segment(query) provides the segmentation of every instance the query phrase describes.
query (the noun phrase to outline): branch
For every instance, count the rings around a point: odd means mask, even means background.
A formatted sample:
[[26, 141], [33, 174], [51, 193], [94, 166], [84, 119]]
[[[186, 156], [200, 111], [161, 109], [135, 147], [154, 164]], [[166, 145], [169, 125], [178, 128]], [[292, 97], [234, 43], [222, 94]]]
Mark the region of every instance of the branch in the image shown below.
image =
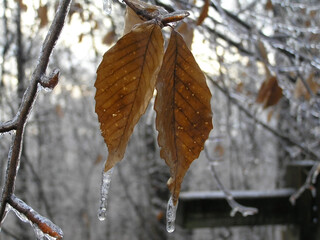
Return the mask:
[[311, 149], [305, 146], [299, 142], [288, 136], [278, 130], [271, 127], [255, 117], [251, 112], [242, 105], [234, 98], [229, 94], [228, 90], [227, 90], [222, 87], [207, 74], [206, 75], [206, 76], [214, 85], [216, 87], [228, 98], [229, 98], [231, 102], [235, 105], [250, 118], [252, 119], [261, 126], [265, 129], [272, 133], [272, 134], [285, 141], [300, 148], [304, 153], [309, 155], [315, 159], [316, 160], [320, 160], [320, 156], [315, 152]]
[[204, 148], [205, 154], [209, 162], [210, 168], [214, 178], [216, 181], [219, 189], [224, 193], [226, 201], [227, 201], [229, 205], [232, 209], [230, 214], [232, 217], [235, 216], [236, 213], [239, 212], [245, 217], [251, 215], [257, 214], [258, 213], [258, 209], [257, 208], [249, 207], [244, 206], [240, 204], [235, 200], [233, 196], [224, 186], [220, 180], [215, 169], [214, 165], [214, 161], [208, 152], [207, 147]]
[[12, 130], [16, 130], [10, 148], [6, 173], [5, 182], [2, 192], [0, 207], [0, 223], [3, 219], [6, 205], [8, 201], [13, 201], [11, 197], [14, 191], [16, 177], [20, 160], [22, 146], [23, 136], [28, 117], [32, 109], [33, 104], [35, 103], [38, 90], [38, 84], [43, 84], [42, 79], [46, 72], [48, 65], [50, 56], [62, 30], [65, 19], [68, 13], [71, 0], [61, 0], [57, 12], [42, 46], [37, 66], [36, 66], [31, 78], [30, 84], [24, 93], [19, 109], [13, 120], [0, 124], [0, 131], [3, 132]]
[[295, 205], [296, 200], [300, 197], [303, 192], [308, 189], [313, 190], [315, 190], [313, 186], [315, 183], [320, 171], [320, 163], [315, 163], [309, 172], [307, 178], [305, 182], [289, 199], [292, 205]]
[[29, 221], [31, 225], [34, 225], [40, 229], [43, 233], [55, 238], [58, 240], [60, 240], [63, 238], [63, 234], [62, 230], [48, 219], [42, 216], [20, 199], [16, 197], [16, 196], [12, 194], [10, 198], [8, 200], [8, 204], [9, 204], [17, 211], [19, 216], [22, 216], [19, 214], [23, 214], [23, 218], [24, 217]]

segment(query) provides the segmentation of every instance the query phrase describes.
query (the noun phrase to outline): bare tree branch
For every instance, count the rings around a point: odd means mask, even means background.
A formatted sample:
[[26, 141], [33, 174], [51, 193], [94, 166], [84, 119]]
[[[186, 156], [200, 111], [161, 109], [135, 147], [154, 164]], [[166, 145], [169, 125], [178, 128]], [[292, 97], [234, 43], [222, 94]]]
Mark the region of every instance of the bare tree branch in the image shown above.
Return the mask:
[[[15, 205], [16, 198], [12, 197], [15, 186], [15, 181], [17, 174], [20, 160], [23, 138], [25, 128], [29, 114], [32, 110], [32, 106], [36, 100], [39, 84], [43, 84], [42, 80], [48, 66], [50, 56], [62, 30], [66, 17], [68, 13], [71, 0], [61, 0], [57, 12], [42, 46], [37, 65], [33, 73], [28, 87], [24, 93], [19, 109], [13, 120], [0, 124], [0, 132], [6, 132], [12, 130], [16, 130], [11, 143], [8, 159], [5, 181], [1, 197], [0, 214], [0, 220], [2, 221], [4, 216], [6, 204], [10, 202]], [[52, 79], [50, 86], [54, 87], [54, 82]]]
[[55, 238], [59, 240], [63, 238], [63, 234], [62, 230], [48, 219], [42, 216], [20, 199], [16, 197], [16, 196], [12, 194], [8, 200], [8, 204], [9, 204], [17, 211], [29, 220], [31, 224], [35, 224], [43, 233]]

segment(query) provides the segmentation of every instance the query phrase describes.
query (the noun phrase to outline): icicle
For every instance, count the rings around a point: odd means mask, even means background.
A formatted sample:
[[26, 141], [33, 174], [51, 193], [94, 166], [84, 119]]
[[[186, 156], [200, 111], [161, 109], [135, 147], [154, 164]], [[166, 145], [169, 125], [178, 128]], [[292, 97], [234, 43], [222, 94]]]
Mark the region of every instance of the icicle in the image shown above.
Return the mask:
[[103, 8], [104, 12], [108, 15], [111, 14], [112, 8], [112, 0], [102, 0], [103, 2]]
[[107, 206], [107, 202], [111, 180], [112, 175], [114, 168], [112, 168], [106, 172], [103, 171], [102, 178], [101, 188], [100, 191], [101, 197], [100, 201], [100, 205], [98, 213], [98, 217], [100, 221], [104, 221], [106, 218]]
[[175, 207], [172, 198], [172, 196], [171, 196], [168, 202], [167, 207], [167, 211], [166, 215], [167, 221], [167, 227], [166, 225], [167, 232], [171, 233], [175, 230], [175, 226], [176, 212], [178, 206], [178, 202]]

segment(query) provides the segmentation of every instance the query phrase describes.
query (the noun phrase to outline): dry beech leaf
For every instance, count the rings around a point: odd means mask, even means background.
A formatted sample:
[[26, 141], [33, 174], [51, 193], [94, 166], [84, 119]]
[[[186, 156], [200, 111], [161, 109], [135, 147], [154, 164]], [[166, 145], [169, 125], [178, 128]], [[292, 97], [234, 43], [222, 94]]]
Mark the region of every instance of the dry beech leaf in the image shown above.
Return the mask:
[[267, 0], [266, 4], [265, 5], [265, 10], [270, 11], [274, 10], [273, 9], [273, 4], [271, 0]]
[[115, 41], [117, 36], [114, 30], [112, 30], [106, 34], [103, 38], [102, 43], [107, 44], [105, 45], [110, 45]]
[[193, 42], [194, 32], [194, 23], [182, 21], [177, 27], [176, 30], [178, 32], [181, 34], [186, 44], [191, 51], [192, 44]]
[[48, 23], [48, 18], [47, 11], [48, 13], [47, 5], [42, 5], [44, 6], [40, 6], [38, 10], [38, 16], [40, 19], [40, 28], [41, 28], [47, 25]]
[[[301, 79], [299, 78], [296, 83], [295, 86], [294, 94], [295, 98], [300, 99], [298, 98], [303, 98], [308, 101], [309, 101], [311, 97], [309, 92], [306, 88]], [[306, 82], [309, 86], [309, 87], [313, 94], [316, 94], [320, 88], [320, 87], [319, 83], [318, 85], [314, 78], [315, 73], [313, 72], [311, 72], [306, 81]]]
[[125, 21], [124, 25], [124, 29], [123, 33], [124, 35], [131, 31], [134, 25], [145, 22], [139, 18], [139, 17], [131, 8], [127, 7], [126, 8]]
[[204, 0], [204, 6], [203, 6], [200, 14], [197, 21], [197, 25], [201, 25], [205, 19], [208, 15], [209, 8], [210, 2], [209, 0]]
[[16, 0], [16, 2], [18, 2], [20, 7], [22, 11], [27, 11], [28, 7], [23, 1], [24, 0]]
[[101, 133], [108, 147], [108, 158], [104, 170], [107, 171], [123, 158], [128, 141], [138, 120], [145, 111], [148, 104], [153, 94], [156, 75], [159, 70], [162, 61], [163, 53], [163, 39], [160, 27], [156, 24], [148, 22], [137, 26], [130, 32], [121, 38], [110, 50], [105, 53], [102, 61], [97, 70], [97, 79], [95, 83], [96, 91], [95, 99], [96, 101], [96, 111], [100, 124]]
[[257, 96], [256, 101], [257, 103], [261, 103], [265, 106], [263, 107], [266, 108], [270, 106], [276, 105], [281, 98], [282, 96], [282, 89], [278, 84], [277, 78], [275, 76], [271, 76], [271, 77], [264, 81], [261, 86]]
[[[160, 14], [164, 14], [168, 13], [166, 10], [161, 7], [137, 0], [130, 0], [130, 3], [136, 7], [140, 9], [141, 12], [147, 12], [151, 14], [154, 14], [155, 16]], [[125, 21], [124, 30], [123, 34], [125, 34], [129, 32], [132, 28], [136, 24], [145, 22], [145, 19], [143, 19], [136, 14], [131, 8], [127, 6], [126, 8]]]
[[157, 113], [156, 122], [156, 127], [159, 133], [158, 138], [158, 143], [161, 148], [160, 154], [170, 168], [171, 177], [168, 181], [168, 186], [172, 194], [174, 205], [176, 205], [179, 196], [181, 184], [184, 176], [190, 165], [199, 155], [212, 128], [212, 115], [210, 103], [211, 94], [207, 86], [205, 77], [195, 60], [180, 34], [173, 30], [169, 42], [158, 77], [156, 86], [157, 94], [154, 107]]

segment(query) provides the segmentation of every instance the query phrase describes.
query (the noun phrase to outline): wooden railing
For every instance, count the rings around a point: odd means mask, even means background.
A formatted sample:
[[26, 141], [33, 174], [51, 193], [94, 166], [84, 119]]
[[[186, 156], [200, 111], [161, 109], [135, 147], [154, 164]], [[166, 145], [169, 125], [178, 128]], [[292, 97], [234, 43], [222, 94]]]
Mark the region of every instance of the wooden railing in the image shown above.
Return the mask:
[[[218, 191], [204, 192], [187, 192], [181, 193], [179, 201], [179, 206], [177, 214], [177, 224], [187, 229], [202, 228], [245, 226], [278, 225], [293, 225], [299, 227], [300, 240], [320, 240], [320, 193], [319, 195], [320, 182], [318, 177], [312, 192], [308, 190], [304, 192], [296, 201], [293, 206], [289, 200], [290, 196], [297, 191], [297, 189], [303, 185], [305, 181], [309, 171], [314, 164], [312, 161], [299, 161], [288, 165], [285, 177], [285, 183], [288, 188], [269, 191], [230, 191], [236, 201], [245, 206], [256, 207], [259, 211], [257, 214], [244, 217], [239, 213], [232, 217], [230, 214], [231, 209], [224, 197], [223, 193]], [[287, 238], [283, 240], [291, 240]]]

